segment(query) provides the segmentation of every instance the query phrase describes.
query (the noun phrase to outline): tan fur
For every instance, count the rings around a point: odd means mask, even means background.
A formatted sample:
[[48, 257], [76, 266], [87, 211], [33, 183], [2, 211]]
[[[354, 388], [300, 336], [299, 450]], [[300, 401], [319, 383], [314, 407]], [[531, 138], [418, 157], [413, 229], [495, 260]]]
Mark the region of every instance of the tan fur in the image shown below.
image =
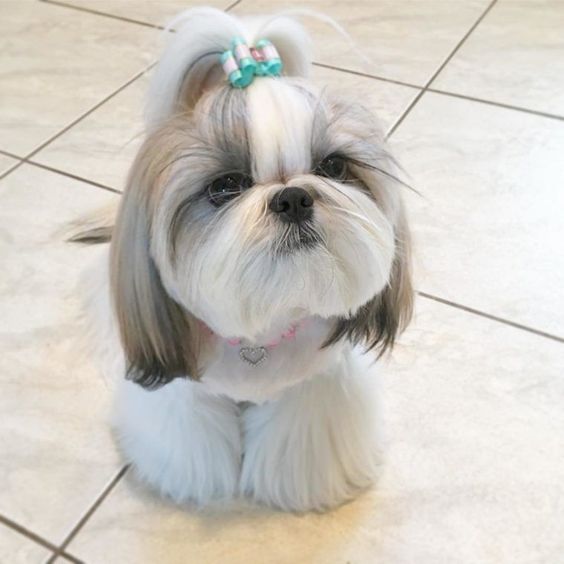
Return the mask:
[[166, 292], [149, 251], [150, 241], [151, 219], [168, 163], [178, 148], [177, 136], [170, 134], [176, 127], [172, 124], [149, 137], [140, 151], [132, 169], [121, 204], [111, 245], [111, 289], [122, 342], [128, 363], [128, 377], [149, 387], [158, 385], [172, 377], [183, 377], [198, 378], [198, 332], [194, 321]]

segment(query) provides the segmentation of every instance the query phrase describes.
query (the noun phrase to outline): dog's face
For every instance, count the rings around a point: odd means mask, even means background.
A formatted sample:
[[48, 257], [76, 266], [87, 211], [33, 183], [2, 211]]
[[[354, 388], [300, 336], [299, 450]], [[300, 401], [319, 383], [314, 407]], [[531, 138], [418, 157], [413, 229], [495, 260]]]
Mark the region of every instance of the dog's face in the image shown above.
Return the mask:
[[197, 319], [202, 320], [219, 335], [252, 339], [275, 324], [314, 315], [335, 320], [329, 343], [344, 337], [386, 347], [411, 311], [411, 286], [409, 278], [408, 236], [393, 166], [370, 114], [357, 105], [336, 101], [299, 80], [259, 79], [245, 91], [225, 86], [212, 90], [199, 101], [192, 112], [178, 116], [149, 136], [134, 166], [114, 236], [113, 249], [113, 289], [122, 335], [134, 378], [149, 386], [189, 371], [193, 377], [197, 359]]

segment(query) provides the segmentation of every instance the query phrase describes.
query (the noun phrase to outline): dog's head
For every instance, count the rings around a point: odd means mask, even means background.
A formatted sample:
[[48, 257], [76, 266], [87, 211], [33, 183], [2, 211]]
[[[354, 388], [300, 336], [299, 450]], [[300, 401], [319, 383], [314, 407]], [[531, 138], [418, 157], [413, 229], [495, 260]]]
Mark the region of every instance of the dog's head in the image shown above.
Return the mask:
[[[219, 11], [188, 11], [156, 71], [149, 99], [149, 132], [130, 173], [112, 243], [112, 280], [114, 300], [131, 378], [147, 387], [162, 384], [177, 376], [197, 377], [201, 320], [221, 336], [252, 338], [283, 320], [319, 316], [334, 321], [326, 346], [346, 338], [382, 352], [393, 344], [395, 336], [410, 318], [412, 303], [409, 257], [409, 238], [394, 165], [372, 116], [355, 100], [338, 99], [312, 85], [305, 76], [310, 68], [307, 39], [301, 27], [285, 18], [274, 18], [246, 29], [240, 21]], [[235, 35], [245, 37], [249, 43], [267, 37], [277, 48], [286, 67], [282, 77], [258, 77], [245, 89], [231, 87], [220, 67], [219, 56]]]

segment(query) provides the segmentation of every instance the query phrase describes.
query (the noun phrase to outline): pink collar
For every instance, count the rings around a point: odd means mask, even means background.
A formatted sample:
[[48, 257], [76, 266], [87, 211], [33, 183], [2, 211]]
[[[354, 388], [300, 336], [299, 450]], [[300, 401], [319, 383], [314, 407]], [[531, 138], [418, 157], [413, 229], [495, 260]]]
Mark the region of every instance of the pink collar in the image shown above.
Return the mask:
[[[291, 325], [288, 329], [281, 334], [278, 338], [274, 339], [262, 346], [267, 349], [273, 349], [279, 346], [283, 341], [295, 339], [297, 331], [303, 327], [306, 321], [301, 321]], [[243, 340], [242, 338], [226, 338], [225, 340], [227, 344], [233, 347], [241, 347]], [[213, 335], [219, 338], [222, 338], [215, 333], [212, 329], [208, 327], [205, 323], [201, 322], [204, 327], [210, 335]]]

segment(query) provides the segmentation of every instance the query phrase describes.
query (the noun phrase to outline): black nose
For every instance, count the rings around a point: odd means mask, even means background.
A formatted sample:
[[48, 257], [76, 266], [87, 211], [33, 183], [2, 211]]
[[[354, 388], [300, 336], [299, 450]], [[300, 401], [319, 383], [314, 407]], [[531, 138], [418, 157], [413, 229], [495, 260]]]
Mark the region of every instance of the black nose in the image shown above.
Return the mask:
[[313, 214], [313, 199], [307, 191], [301, 188], [295, 187], [287, 187], [274, 196], [269, 205], [270, 210], [278, 214], [283, 221], [296, 223], [303, 222], [311, 218]]

